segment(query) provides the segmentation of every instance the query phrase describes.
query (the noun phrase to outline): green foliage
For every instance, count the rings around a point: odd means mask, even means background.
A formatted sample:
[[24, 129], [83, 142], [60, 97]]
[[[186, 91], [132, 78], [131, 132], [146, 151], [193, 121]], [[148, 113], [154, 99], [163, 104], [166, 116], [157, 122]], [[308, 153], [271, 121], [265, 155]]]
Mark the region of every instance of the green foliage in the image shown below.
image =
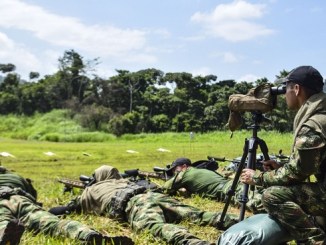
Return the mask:
[[128, 113], [127, 113], [122, 116], [118, 116], [109, 121], [108, 130], [111, 133], [116, 134], [114, 135], [120, 136], [127, 133], [139, 133], [143, 130], [141, 130], [141, 125], [140, 114], [137, 112], [130, 112]]
[[91, 130], [106, 130], [107, 127], [105, 126], [113, 116], [113, 113], [111, 109], [100, 105], [100, 106], [93, 104], [92, 105], [88, 105], [84, 106], [81, 110], [81, 113], [78, 115], [80, 123], [82, 127], [87, 128]]
[[[0, 114], [4, 115], [13, 114], [31, 116], [36, 113], [47, 113], [54, 109], [69, 109], [82, 128], [86, 128], [90, 131], [98, 130], [112, 133], [118, 136], [128, 133], [183, 131], [208, 132], [214, 130], [223, 130], [228, 120], [228, 97], [233, 94], [246, 94], [250, 88], [256, 85], [268, 82], [266, 78], [259, 79], [253, 83], [243, 81], [227, 80], [217, 81], [217, 75], [195, 76], [186, 72], [169, 72], [165, 73], [157, 69], [152, 68], [131, 72], [127, 70], [117, 69], [117, 74], [107, 79], [101, 78], [93, 73], [98, 62], [98, 58], [91, 60], [87, 60], [81, 55], [72, 49], [64, 52], [63, 56], [58, 59], [59, 70], [52, 75], [48, 75], [36, 81], [39, 74], [35, 72], [30, 72], [30, 78], [36, 82], [21, 82], [18, 74], [9, 72], [0, 84]], [[287, 111], [284, 99], [271, 115], [273, 129], [285, 132], [292, 131], [292, 125], [293, 115]], [[250, 125], [250, 118], [245, 114], [243, 129]], [[9, 65], [0, 65], [0, 69], [9, 70], [13, 67]], [[61, 140], [58, 136], [52, 135], [48, 139]], [[284, 69], [277, 78], [288, 74]], [[43, 138], [42, 136], [34, 135], [33, 139]]]
[[0, 92], [0, 114], [6, 114], [15, 113], [17, 109], [19, 106], [19, 99], [17, 95], [15, 94], [4, 92]]
[[91, 132], [80, 126], [77, 121], [70, 118], [68, 110], [54, 110], [50, 113], [44, 114], [36, 114], [32, 117], [8, 115], [10, 116], [0, 116], [0, 129], [2, 133], [2, 137], [9, 137], [14, 139], [33, 140], [61, 142], [100, 142], [109, 141], [115, 138], [113, 135], [102, 132]]
[[151, 124], [150, 128], [152, 132], [164, 132], [168, 130], [169, 130], [170, 126], [170, 121], [167, 115], [163, 114], [158, 114], [160, 115], [154, 115], [151, 119], [150, 125]]
[[11, 72], [15, 70], [16, 69], [15, 65], [14, 65], [10, 63], [6, 64], [0, 64], [0, 71], [3, 73]]

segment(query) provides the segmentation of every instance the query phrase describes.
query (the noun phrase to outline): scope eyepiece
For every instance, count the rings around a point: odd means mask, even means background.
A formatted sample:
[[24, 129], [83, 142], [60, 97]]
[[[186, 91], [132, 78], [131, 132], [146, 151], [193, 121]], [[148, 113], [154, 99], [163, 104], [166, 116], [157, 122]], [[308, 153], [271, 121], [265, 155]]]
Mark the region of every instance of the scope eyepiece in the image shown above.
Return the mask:
[[271, 87], [271, 94], [274, 95], [281, 95], [286, 93], [286, 85], [282, 85], [275, 87]]

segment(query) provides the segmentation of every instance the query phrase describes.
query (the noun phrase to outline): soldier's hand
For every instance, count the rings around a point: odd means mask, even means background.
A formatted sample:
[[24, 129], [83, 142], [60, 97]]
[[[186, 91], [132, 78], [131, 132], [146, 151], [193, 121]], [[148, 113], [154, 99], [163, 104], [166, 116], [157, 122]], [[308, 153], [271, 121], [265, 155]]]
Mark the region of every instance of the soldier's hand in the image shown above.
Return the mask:
[[274, 160], [269, 160], [265, 161], [262, 161], [263, 165], [263, 167], [264, 171], [268, 171], [276, 169], [277, 169], [281, 166]]
[[253, 177], [255, 174], [255, 170], [246, 168], [244, 169], [243, 169], [241, 174], [240, 177], [240, 181], [245, 184], [254, 185], [255, 183], [253, 179]]

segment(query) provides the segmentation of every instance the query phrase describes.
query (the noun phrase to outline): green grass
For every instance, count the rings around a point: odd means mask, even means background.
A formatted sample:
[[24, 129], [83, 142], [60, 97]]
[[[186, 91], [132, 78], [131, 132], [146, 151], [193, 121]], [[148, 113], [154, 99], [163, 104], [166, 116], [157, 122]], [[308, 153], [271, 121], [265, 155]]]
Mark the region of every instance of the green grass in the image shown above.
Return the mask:
[[[2, 165], [15, 171], [25, 177], [31, 178], [39, 194], [39, 201], [44, 203], [44, 209], [65, 203], [71, 199], [73, 195], [68, 193], [62, 194], [62, 185], [55, 180], [61, 177], [77, 178], [82, 174], [90, 175], [94, 169], [103, 164], [113, 165], [121, 171], [137, 168], [144, 170], [151, 171], [154, 166], [164, 166], [170, 163], [176, 158], [182, 156], [188, 157], [193, 161], [205, 159], [209, 155], [231, 159], [242, 155], [245, 138], [251, 138], [251, 131], [237, 131], [230, 140], [230, 132], [216, 132], [208, 134], [196, 134], [192, 141], [187, 133], [173, 134], [175, 133], [155, 134], [127, 135], [120, 138], [112, 138], [106, 142], [70, 143], [62, 143], [42, 141], [32, 141], [5, 139], [0, 139], [0, 152], [10, 152], [15, 158], [5, 157], [0, 158]], [[147, 232], [136, 234], [125, 224], [120, 224], [107, 218], [85, 215], [74, 215], [69, 217], [80, 221], [110, 235], [130, 235], [138, 245], [155, 244], [165, 244], [160, 240], [153, 237]], [[292, 134], [283, 134], [262, 131], [257, 135], [266, 141], [270, 153], [277, 153], [281, 148], [285, 154], [289, 154], [292, 138]], [[35, 236], [27, 231], [23, 237], [22, 244], [79, 244], [73, 241], [62, 238], [52, 238], [39, 234]], [[199, 237], [214, 242], [220, 233], [215, 228], [198, 226], [184, 222], [183, 224]], [[223, 210], [223, 204], [208, 200], [195, 197], [181, 200], [187, 203], [205, 210], [218, 211]], [[46, 156], [45, 152], [54, 152], [55, 156]], [[238, 214], [238, 210], [230, 207], [230, 212]], [[170, 152], [159, 152], [159, 148], [170, 150]], [[127, 150], [133, 150], [139, 152], [132, 154], [127, 152]], [[229, 163], [220, 162], [221, 166]]]

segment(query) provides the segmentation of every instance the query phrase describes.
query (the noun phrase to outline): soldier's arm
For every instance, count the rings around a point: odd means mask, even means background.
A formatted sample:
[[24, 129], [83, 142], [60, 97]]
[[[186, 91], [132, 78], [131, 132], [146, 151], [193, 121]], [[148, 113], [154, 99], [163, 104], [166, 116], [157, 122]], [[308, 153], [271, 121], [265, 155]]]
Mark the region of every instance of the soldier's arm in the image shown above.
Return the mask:
[[166, 182], [165, 183], [163, 186], [163, 190], [167, 193], [171, 195], [173, 195], [177, 193], [179, 189], [183, 187], [182, 181], [183, 177], [185, 171], [182, 171], [178, 173], [173, 177]]
[[288, 163], [276, 170], [262, 173], [259, 173], [254, 176], [254, 180], [257, 185], [269, 186], [276, 185], [284, 185], [302, 182], [304, 181], [311, 175], [318, 173], [321, 162], [321, 158], [323, 150], [325, 146], [325, 141], [321, 135], [312, 129], [306, 126], [303, 126], [298, 134], [297, 138], [295, 140], [295, 144], [294, 149], [291, 155]]

